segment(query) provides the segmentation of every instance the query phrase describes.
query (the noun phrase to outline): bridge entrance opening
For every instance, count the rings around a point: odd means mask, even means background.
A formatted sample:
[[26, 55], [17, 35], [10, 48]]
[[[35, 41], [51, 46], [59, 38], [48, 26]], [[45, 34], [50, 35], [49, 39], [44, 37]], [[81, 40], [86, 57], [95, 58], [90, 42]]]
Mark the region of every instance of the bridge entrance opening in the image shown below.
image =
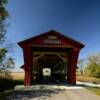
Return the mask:
[[67, 71], [68, 61], [68, 57], [67, 53], [58, 51], [54, 52], [55, 51], [49, 52], [51, 51], [45, 52], [47, 51], [43, 52], [37, 51], [38, 52], [33, 52], [33, 79], [32, 83], [37, 83], [35, 84], [40, 83], [40, 84], [44, 83], [46, 84], [53, 83], [62, 83], [66, 82], [67, 78]]

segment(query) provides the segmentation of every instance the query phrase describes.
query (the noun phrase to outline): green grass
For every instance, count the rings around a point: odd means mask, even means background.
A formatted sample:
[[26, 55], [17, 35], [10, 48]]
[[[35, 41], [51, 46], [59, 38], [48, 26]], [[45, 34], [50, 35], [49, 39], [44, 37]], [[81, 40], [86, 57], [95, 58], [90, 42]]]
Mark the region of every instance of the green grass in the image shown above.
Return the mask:
[[17, 85], [22, 85], [23, 83], [24, 85], [23, 80], [18, 80], [4, 79], [0, 79], [0, 100], [8, 100], [7, 97], [7, 96], [13, 92], [14, 91], [14, 87]]
[[100, 96], [100, 88], [94, 87], [86, 87], [87, 89], [91, 91]]

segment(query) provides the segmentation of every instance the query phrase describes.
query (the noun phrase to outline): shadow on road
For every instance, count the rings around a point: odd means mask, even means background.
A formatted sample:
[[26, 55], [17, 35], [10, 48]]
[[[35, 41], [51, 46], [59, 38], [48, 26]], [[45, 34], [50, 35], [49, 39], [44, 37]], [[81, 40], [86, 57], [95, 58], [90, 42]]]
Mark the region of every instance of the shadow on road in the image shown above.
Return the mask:
[[21, 100], [26, 99], [29, 100], [27, 99], [40, 98], [41, 96], [41, 99], [46, 99], [47, 97], [51, 97], [51, 95], [62, 93], [64, 92], [64, 88], [63, 90], [61, 89], [56, 89], [48, 88], [45, 86], [40, 86], [37, 88], [32, 87], [34, 88], [31, 87], [31, 89], [27, 88], [29, 89], [16, 90], [10, 95], [8, 97], [9, 100], [12, 100], [10, 99], [15, 100]]

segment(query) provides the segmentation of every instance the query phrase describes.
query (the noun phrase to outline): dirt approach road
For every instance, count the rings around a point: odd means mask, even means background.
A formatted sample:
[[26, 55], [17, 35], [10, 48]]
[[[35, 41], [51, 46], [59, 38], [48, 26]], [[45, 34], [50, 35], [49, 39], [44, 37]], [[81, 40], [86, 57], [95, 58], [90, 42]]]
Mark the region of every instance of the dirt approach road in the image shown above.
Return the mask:
[[48, 85], [38, 85], [29, 87], [19, 86], [15, 87], [15, 91], [10, 95], [8, 97], [9, 100], [100, 100], [100, 96], [98, 96], [93, 93], [89, 91], [84, 88], [76, 86], [75, 87], [73, 86], [64, 86]]

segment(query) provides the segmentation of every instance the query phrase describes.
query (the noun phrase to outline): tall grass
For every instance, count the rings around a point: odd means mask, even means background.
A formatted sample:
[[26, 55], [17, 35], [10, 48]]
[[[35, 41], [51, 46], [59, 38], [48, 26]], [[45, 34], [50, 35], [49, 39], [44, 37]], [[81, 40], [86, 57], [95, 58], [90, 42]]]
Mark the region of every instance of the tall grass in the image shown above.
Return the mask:
[[87, 82], [96, 84], [100, 84], [100, 78], [91, 77], [84, 75], [77, 75], [77, 81]]

